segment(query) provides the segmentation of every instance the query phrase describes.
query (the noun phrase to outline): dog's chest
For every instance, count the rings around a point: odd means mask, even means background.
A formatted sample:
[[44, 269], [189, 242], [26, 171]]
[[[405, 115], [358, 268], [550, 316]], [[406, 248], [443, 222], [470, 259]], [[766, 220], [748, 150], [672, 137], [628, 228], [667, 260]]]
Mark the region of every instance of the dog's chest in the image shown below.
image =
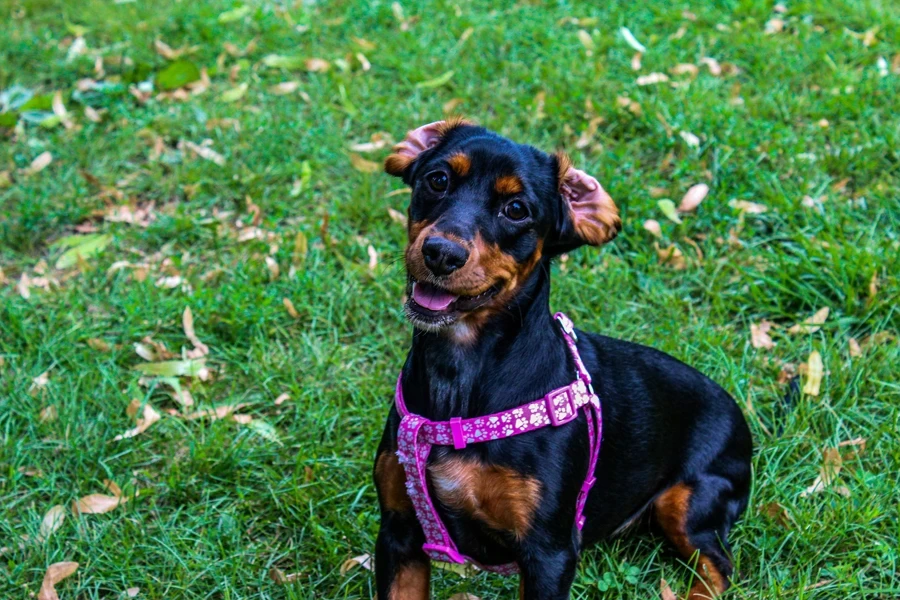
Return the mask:
[[454, 456], [440, 458], [428, 467], [438, 502], [451, 509], [464, 513], [494, 529], [510, 532], [517, 538], [523, 537], [529, 529], [541, 495], [541, 484], [537, 479], [523, 475], [507, 467], [485, 464], [477, 460]]

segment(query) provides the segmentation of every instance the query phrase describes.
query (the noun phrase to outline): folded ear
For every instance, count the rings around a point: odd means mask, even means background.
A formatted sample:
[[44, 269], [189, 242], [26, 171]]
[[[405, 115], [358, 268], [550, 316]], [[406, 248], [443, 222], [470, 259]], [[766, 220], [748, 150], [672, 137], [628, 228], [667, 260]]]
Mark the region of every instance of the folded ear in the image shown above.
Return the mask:
[[437, 145], [445, 131], [446, 121], [437, 121], [420, 127], [408, 132], [406, 138], [393, 148], [393, 153], [386, 158], [384, 166], [385, 172], [396, 177], [402, 177], [408, 168], [415, 160], [420, 153]]
[[616, 205], [596, 179], [583, 171], [570, 166], [566, 156], [556, 157], [560, 168], [559, 181], [559, 190], [564, 204], [563, 209], [568, 212], [568, 221], [562, 228], [560, 241], [562, 245], [576, 247], [582, 244], [597, 246], [604, 244], [615, 238], [621, 228], [621, 221]]

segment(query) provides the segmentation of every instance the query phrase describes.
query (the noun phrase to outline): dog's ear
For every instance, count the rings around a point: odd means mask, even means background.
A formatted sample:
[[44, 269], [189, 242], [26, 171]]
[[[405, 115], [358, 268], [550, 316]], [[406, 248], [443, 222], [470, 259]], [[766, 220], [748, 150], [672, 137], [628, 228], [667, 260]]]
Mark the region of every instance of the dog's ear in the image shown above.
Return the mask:
[[445, 131], [446, 121], [438, 121], [427, 124], [408, 132], [404, 140], [393, 148], [393, 153], [386, 158], [384, 165], [385, 172], [396, 177], [403, 177], [411, 165], [421, 153], [437, 145]]
[[597, 246], [607, 243], [616, 237], [621, 228], [621, 221], [618, 210], [612, 199], [595, 178], [581, 170], [574, 168], [566, 155], [559, 152], [556, 156], [558, 171], [558, 181], [559, 191], [562, 201], [562, 218], [558, 226], [558, 245], [562, 252], [585, 244]]

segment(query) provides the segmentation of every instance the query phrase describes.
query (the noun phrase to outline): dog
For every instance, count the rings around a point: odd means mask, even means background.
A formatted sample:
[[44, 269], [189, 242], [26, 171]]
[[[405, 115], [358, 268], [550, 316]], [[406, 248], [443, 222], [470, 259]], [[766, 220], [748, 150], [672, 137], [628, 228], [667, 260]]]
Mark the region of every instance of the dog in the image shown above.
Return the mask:
[[[614, 338], [561, 328], [549, 311], [550, 263], [555, 257], [584, 245], [599, 246], [612, 240], [622, 227], [617, 207], [596, 179], [574, 167], [564, 153], [551, 154], [512, 141], [464, 119], [454, 119], [427, 124], [410, 132], [385, 161], [385, 171], [411, 186], [405, 265], [408, 277], [405, 313], [416, 329], [375, 459], [374, 475], [381, 515], [375, 562], [377, 597], [383, 600], [428, 599], [433, 536], [441, 534], [429, 523], [427, 536], [421, 519], [431, 510], [453, 549], [443, 553], [487, 567], [509, 563], [520, 573], [520, 597], [530, 600], [568, 598], [582, 548], [616, 534], [646, 513], [699, 575], [688, 596], [691, 600], [717, 597], [729, 587], [733, 569], [728, 533], [746, 507], [751, 485], [752, 437], [741, 411], [727, 391], [698, 371], [657, 350]], [[591, 401], [568, 423], [468, 445], [458, 423], [508, 411], [570, 383], [582, 364]], [[416, 472], [417, 458], [402, 454], [406, 416], [410, 419], [455, 425], [452, 443], [434, 445]], [[601, 445], [595, 468], [591, 470], [593, 442]], [[599, 414], [595, 434], [591, 402]]]

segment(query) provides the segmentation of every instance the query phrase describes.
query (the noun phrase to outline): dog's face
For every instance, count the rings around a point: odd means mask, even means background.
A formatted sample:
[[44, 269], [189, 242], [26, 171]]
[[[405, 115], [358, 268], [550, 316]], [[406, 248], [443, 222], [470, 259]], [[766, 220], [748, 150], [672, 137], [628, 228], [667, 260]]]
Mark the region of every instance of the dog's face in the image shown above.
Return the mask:
[[600, 245], [614, 238], [620, 228], [619, 211], [595, 179], [572, 167], [564, 154], [549, 155], [529, 146], [517, 144], [483, 128], [458, 120], [432, 123], [412, 131], [385, 161], [385, 171], [401, 178], [412, 188], [405, 258], [408, 276], [407, 315], [416, 326], [426, 330], [455, 329], [456, 333], [476, 331], [491, 314], [504, 310], [543, 259], [585, 244]]

